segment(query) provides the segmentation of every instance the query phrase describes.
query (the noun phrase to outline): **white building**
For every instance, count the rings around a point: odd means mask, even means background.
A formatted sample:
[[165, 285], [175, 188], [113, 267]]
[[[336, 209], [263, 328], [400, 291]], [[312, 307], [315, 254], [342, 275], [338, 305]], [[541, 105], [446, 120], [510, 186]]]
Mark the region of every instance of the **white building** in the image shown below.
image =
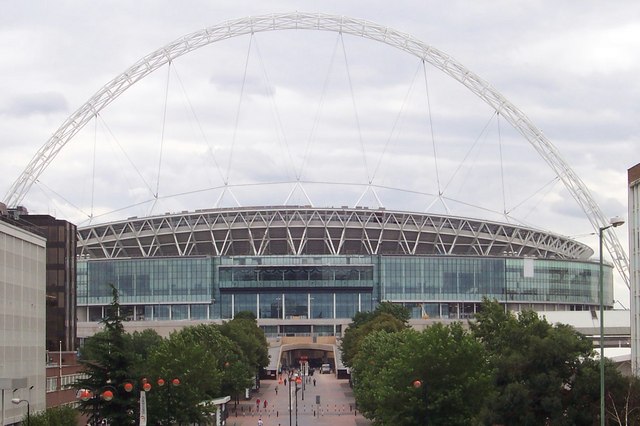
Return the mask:
[[[22, 227], [15, 226], [9, 219], [0, 219], [0, 425], [12, 425], [22, 421], [29, 407], [31, 414], [45, 409], [45, 314], [46, 242], [45, 238]], [[11, 403], [16, 398], [23, 401], [18, 404]]]

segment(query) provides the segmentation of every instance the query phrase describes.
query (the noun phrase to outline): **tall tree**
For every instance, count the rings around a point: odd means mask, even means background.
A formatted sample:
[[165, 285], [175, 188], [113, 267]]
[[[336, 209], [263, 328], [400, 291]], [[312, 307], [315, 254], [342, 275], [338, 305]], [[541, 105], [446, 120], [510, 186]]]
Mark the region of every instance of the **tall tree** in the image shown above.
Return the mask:
[[249, 364], [254, 367], [256, 372], [265, 367], [269, 364], [268, 344], [263, 331], [258, 325], [257, 321], [254, 315], [250, 311], [246, 316], [241, 312], [232, 320], [224, 323], [219, 327], [222, 334], [238, 344], [243, 353], [246, 357]]
[[81, 356], [79, 361], [83, 367], [83, 371], [86, 377], [77, 381], [75, 385], [83, 397], [79, 403], [79, 408], [82, 413], [88, 414], [91, 422], [95, 425], [102, 418], [108, 419], [112, 424], [128, 424], [133, 420], [133, 416], [136, 406], [136, 400], [130, 393], [125, 391], [123, 384], [130, 379], [134, 358], [127, 340], [123, 325], [124, 318], [120, 314], [120, 307], [117, 289], [112, 285], [112, 301], [105, 317], [101, 322], [105, 328], [88, 339], [80, 352]]
[[552, 325], [532, 311], [521, 312], [517, 317], [506, 311], [496, 302], [487, 301], [470, 326], [474, 334], [485, 346], [490, 355], [491, 364], [495, 370], [495, 383], [497, 391], [488, 406], [486, 421], [490, 423], [528, 425], [555, 424], [575, 424], [576, 418], [570, 419], [568, 415], [575, 412], [570, 409], [572, 397], [581, 384], [576, 381], [593, 352], [591, 341], [567, 325]]
[[377, 425], [418, 426], [427, 425], [468, 425], [477, 424], [477, 418], [491, 390], [491, 375], [487, 364], [485, 352], [481, 344], [466, 331], [459, 322], [452, 325], [435, 324], [420, 332], [410, 329], [404, 329], [398, 332], [376, 331], [369, 334], [363, 339], [360, 350], [356, 356], [353, 367], [358, 372], [354, 392], [359, 406], [363, 413]]
[[359, 312], [353, 317], [352, 322], [345, 332], [341, 342], [340, 348], [344, 365], [350, 366], [358, 351], [363, 338], [373, 331], [384, 330], [391, 332], [403, 330], [408, 327], [408, 320], [410, 316], [409, 310], [403, 306], [387, 302], [381, 302], [374, 312]]
[[[184, 424], [205, 422], [206, 410], [203, 406], [207, 401], [231, 394], [238, 387], [248, 387], [251, 383], [252, 369], [246, 361], [243, 353], [239, 346], [221, 333], [218, 326], [212, 324], [188, 327], [173, 333], [151, 352], [147, 365], [149, 377], [164, 377], [168, 383], [164, 388], [156, 387], [148, 393], [149, 419], [150, 423], [171, 424], [175, 421]], [[169, 383], [173, 378], [178, 378], [181, 384], [175, 388]]]

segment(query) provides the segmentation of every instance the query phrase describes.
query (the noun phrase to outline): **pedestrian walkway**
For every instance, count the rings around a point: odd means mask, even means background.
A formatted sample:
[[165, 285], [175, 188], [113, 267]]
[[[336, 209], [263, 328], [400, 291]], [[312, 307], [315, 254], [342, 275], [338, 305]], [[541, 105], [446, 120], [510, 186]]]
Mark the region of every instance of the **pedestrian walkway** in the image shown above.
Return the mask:
[[[235, 408], [233, 402], [227, 404], [230, 414], [227, 420], [227, 426], [256, 426], [261, 418], [264, 426], [320, 426], [324, 425], [339, 426], [368, 426], [372, 423], [364, 418], [356, 409], [352, 390], [347, 380], [339, 380], [332, 374], [317, 374], [309, 376], [303, 390], [301, 385], [297, 385], [300, 389], [297, 394], [298, 405], [297, 410], [297, 423], [296, 419], [295, 392], [291, 396], [293, 408], [290, 421], [288, 408], [289, 404], [289, 381], [286, 385], [277, 381], [267, 380], [262, 381], [260, 389], [252, 394], [251, 400], [243, 401]], [[294, 383], [290, 389], [296, 388]], [[317, 384], [312, 384], [315, 378]], [[278, 390], [276, 395], [276, 386]]]

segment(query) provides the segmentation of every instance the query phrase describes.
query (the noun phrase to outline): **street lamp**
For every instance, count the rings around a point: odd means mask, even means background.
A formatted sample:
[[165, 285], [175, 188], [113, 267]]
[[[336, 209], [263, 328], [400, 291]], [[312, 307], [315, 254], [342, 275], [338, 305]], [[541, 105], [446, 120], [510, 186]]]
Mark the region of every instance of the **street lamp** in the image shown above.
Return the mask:
[[12, 403], [17, 405], [23, 402], [26, 402], [27, 404], [27, 425], [30, 426], [30, 404], [28, 400], [24, 399], [17, 398], [13, 398], [11, 401]]
[[417, 379], [412, 382], [412, 385], [414, 389], [418, 389], [423, 388], [422, 390], [424, 397], [424, 406], [425, 412], [424, 423], [422, 423], [426, 426], [428, 423], [428, 396], [425, 382], [421, 380]]
[[601, 426], [605, 426], [605, 392], [604, 369], [605, 365], [604, 360], [604, 284], [603, 261], [603, 235], [604, 231], [612, 227], [617, 227], [623, 225], [625, 220], [619, 217], [615, 217], [610, 220], [609, 225], [599, 228], [599, 301], [600, 323], [600, 422]]
[[298, 426], [298, 403], [297, 394], [299, 389], [301, 389], [297, 386], [302, 383], [302, 380], [300, 376], [298, 376], [295, 380], [296, 384], [295, 388], [296, 398], [295, 402], [296, 404], [296, 426]]

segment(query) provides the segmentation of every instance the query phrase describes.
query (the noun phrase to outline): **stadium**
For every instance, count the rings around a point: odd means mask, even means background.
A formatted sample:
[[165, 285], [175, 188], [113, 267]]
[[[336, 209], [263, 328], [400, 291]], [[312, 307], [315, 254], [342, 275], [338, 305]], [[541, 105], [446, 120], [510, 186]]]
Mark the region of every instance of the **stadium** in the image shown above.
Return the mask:
[[[484, 298], [496, 299], [510, 310], [531, 309], [549, 311], [591, 310], [598, 306], [598, 262], [589, 259], [594, 252], [587, 246], [565, 237], [513, 225], [458, 217], [362, 208], [322, 208], [281, 206], [267, 207], [216, 209], [125, 220], [79, 229], [78, 314], [80, 323], [92, 323], [102, 319], [111, 300], [110, 284], [118, 288], [124, 314], [133, 322], [161, 321], [176, 327], [178, 321], [228, 320], [241, 311], [252, 311], [268, 336], [296, 335], [339, 336], [356, 312], [372, 310], [382, 300], [407, 306], [414, 320], [471, 319]], [[608, 266], [605, 275], [605, 303], [612, 306], [612, 268]]]

